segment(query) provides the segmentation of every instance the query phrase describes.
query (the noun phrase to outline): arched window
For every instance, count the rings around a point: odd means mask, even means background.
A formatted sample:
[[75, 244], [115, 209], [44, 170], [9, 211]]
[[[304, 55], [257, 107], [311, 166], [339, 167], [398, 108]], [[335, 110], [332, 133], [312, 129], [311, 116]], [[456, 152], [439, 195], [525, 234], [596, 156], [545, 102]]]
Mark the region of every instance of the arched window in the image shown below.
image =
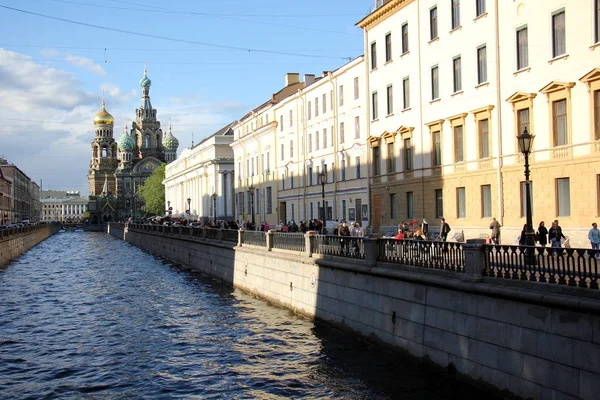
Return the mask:
[[102, 158], [106, 158], [107, 156], [107, 150], [104, 146], [101, 151], [101, 156]]
[[146, 148], [150, 148], [151, 146], [151, 138], [149, 134], [146, 134], [144, 138], [144, 147]]

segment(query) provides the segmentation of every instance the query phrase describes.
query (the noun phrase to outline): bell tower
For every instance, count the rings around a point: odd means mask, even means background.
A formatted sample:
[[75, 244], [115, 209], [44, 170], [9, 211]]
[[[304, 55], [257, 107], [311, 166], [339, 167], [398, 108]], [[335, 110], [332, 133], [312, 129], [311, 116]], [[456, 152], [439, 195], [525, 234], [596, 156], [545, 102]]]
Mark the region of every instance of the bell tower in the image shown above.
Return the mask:
[[106, 111], [106, 105], [103, 93], [102, 100], [102, 110], [94, 117], [94, 127], [95, 137], [91, 145], [91, 160], [88, 174], [89, 192], [89, 196], [101, 196], [105, 182], [108, 186], [108, 191], [112, 194], [116, 194], [115, 171], [118, 165], [118, 157], [117, 144], [113, 137], [114, 117]]

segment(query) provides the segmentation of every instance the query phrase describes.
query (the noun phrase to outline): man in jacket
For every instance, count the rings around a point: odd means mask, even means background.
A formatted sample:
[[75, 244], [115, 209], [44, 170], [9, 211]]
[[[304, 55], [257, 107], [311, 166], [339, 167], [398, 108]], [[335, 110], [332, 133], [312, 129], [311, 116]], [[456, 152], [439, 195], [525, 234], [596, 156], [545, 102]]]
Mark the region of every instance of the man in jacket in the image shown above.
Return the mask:
[[498, 245], [500, 244], [500, 230], [501, 226], [497, 220], [495, 219], [497, 218], [492, 218], [492, 221], [489, 226], [489, 229], [491, 229], [491, 239], [493, 244]]

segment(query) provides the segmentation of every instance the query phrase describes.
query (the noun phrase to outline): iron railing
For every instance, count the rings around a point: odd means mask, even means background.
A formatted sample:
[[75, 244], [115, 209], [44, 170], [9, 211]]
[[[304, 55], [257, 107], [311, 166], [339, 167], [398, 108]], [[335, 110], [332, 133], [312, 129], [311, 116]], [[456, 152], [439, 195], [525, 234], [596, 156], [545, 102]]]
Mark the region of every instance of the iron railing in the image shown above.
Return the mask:
[[547, 283], [593, 289], [598, 289], [599, 263], [600, 251], [588, 249], [574, 248], [563, 248], [499, 245], [484, 245], [486, 264], [483, 276], [498, 278]]
[[230, 242], [238, 242], [239, 231], [238, 230], [228, 229], [224, 229], [223, 232], [223, 236], [222, 240]]
[[220, 229], [209, 228], [205, 228], [204, 230], [205, 234], [205, 238], [208, 239], [216, 240], [220, 239]]
[[457, 272], [464, 272], [464, 257], [462, 243], [454, 242], [428, 241], [423, 241], [411, 239], [394, 239], [382, 238], [378, 240], [379, 252], [379, 261], [388, 262], [419, 267], [452, 271]]
[[306, 251], [306, 244], [305, 235], [302, 233], [290, 233], [272, 232], [272, 248], [276, 249], [280, 249], [293, 251], [304, 252]]
[[266, 247], [266, 237], [265, 232], [261, 231], [244, 230], [244, 244]]
[[347, 237], [327, 235], [315, 235], [314, 237], [312, 253], [316, 254], [337, 256], [342, 257], [360, 259], [365, 259], [363, 237]]

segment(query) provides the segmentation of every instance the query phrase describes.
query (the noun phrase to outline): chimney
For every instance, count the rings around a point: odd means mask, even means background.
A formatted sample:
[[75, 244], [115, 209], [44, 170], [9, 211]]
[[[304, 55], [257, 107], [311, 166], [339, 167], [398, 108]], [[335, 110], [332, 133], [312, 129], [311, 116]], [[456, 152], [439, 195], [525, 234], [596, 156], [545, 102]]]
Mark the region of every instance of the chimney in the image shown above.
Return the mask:
[[299, 73], [286, 73], [285, 78], [286, 87], [299, 82]]
[[322, 73], [322, 77], [324, 78], [328, 76], [329, 71], [323, 71]]
[[305, 74], [304, 77], [305, 86], [307, 87], [314, 83], [315, 81], [315, 75], [313, 74]]

